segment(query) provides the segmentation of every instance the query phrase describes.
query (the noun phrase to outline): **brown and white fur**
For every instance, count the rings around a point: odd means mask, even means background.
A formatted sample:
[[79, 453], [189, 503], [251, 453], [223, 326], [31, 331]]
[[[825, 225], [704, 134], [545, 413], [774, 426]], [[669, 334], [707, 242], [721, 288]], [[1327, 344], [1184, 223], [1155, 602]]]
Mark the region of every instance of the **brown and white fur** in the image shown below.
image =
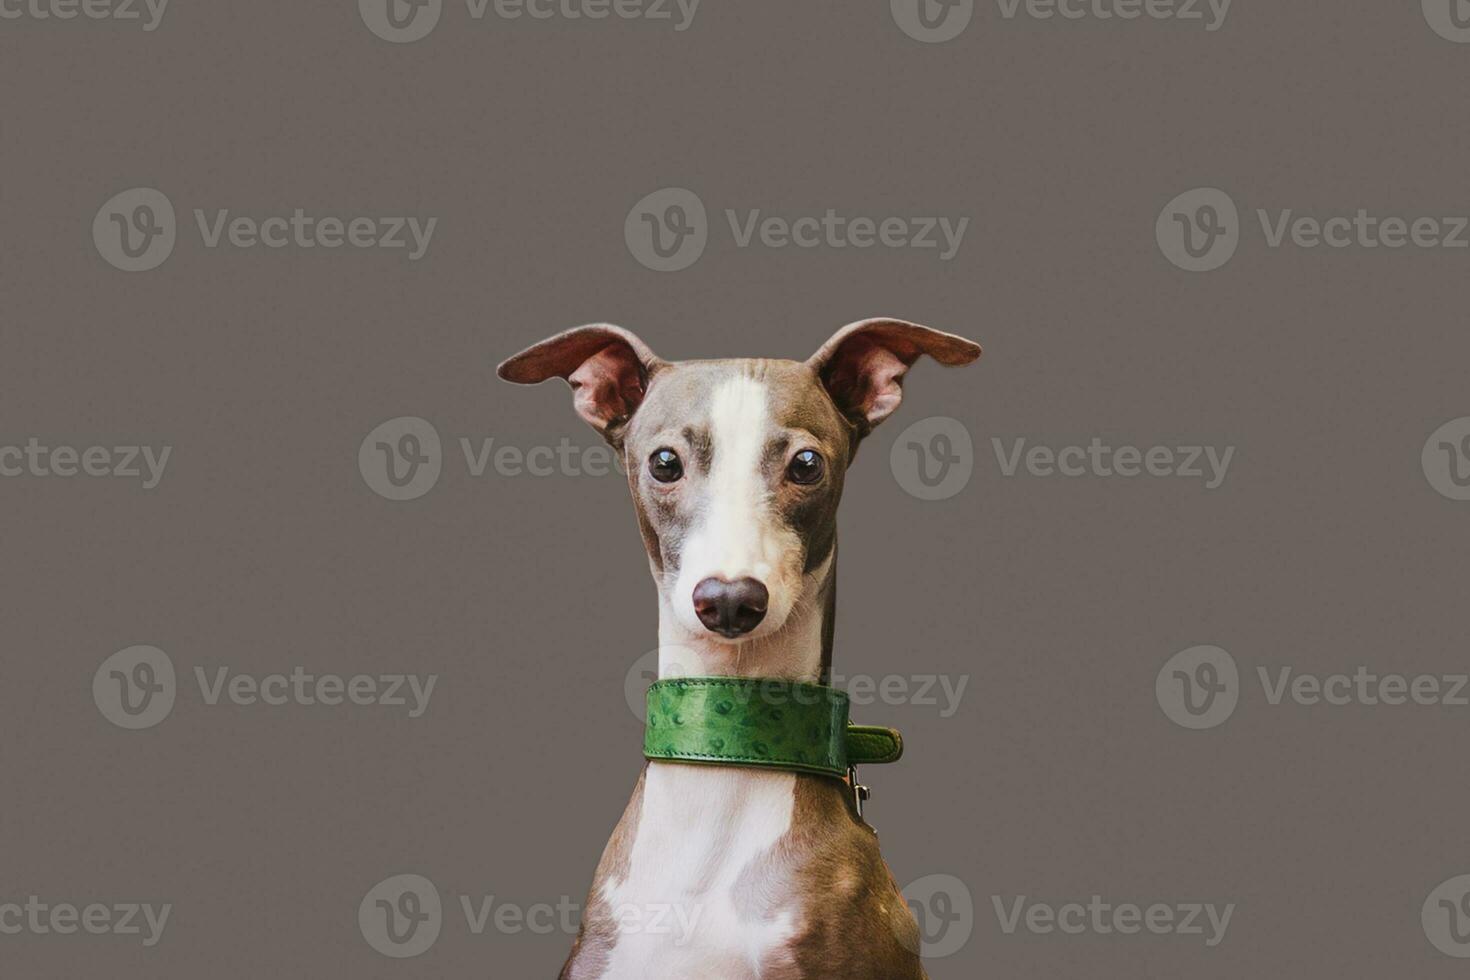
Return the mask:
[[[876, 318], [847, 325], [805, 362], [765, 359], [667, 362], [630, 332], [608, 324], [579, 327], [535, 345], [499, 366], [500, 377], [523, 384], [561, 377], [572, 385], [576, 411], [621, 452], [659, 599], [660, 676], [771, 676], [820, 684], [830, 676], [835, 597], [836, 513], [845, 474], [861, 439], [899, 405], [903, 375], [922, 353], [951, 366], [975, 361], [981, 349], [970, 341], [903, 321]], [[580, 935], [560, 976], [565, 980], [786, 980], [911, 980], [922, 977], [916, 924], [880, 854], [876, 836], [855, 814], [847, 784], [832, 778], [763, 770], [649, 762], [597, 868]]]

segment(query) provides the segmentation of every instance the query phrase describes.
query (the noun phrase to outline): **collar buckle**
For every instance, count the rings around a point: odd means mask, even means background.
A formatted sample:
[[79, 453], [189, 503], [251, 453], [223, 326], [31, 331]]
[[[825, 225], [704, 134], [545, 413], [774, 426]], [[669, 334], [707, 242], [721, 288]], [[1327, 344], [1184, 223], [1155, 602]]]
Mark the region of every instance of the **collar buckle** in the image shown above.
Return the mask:
[[857, 767], [850, 764], [847, 769], [847, 780], [850, 785], [853, 796], [853, 802], [856, 814], [859, 819], [863, 819], [865, 802], [871, 798], [871, 791], [869, 787], [859, 782]]

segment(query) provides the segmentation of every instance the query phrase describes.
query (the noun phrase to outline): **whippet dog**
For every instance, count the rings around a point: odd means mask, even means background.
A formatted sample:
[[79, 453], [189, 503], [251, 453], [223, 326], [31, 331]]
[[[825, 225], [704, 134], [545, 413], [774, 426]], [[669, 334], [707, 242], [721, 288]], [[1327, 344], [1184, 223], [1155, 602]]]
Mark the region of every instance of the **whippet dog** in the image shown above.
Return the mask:
[[[905, 373], [922, 354], [949, 366], [974, 362], [982, 349], [966, 339], [904, 321], [872, 318], [843, 327], [805, 362], [776, 359], [662, 361], [632, 332], [606, 323], [579, 327], [549, 338], [500, 364], [500, 377], [528, 385], [559, 376], [572, 386], [576, 411], [621, 454], [658, 595], [660, 684], [683, 685], [664, 678], [762, 678], [822, 688], [830, 675], [834, 632], [836, 513], [846, 473], [861, 440], [899, 406]], [[650, 727], [643, 772], [597, 868], [578, 937], [561, 975], [564, 980], [782, 980], [910, 980], [923, 977], [917, 927], [854, 797], [855, 782], [818, 767], [756, 765], [765, 744], [732, 756], [660, 754], [661, 737]], [[705, 703], [710, 720], [731, 707], [729, 698]], [[678, 706], [668, 709], [665, 732], [684, 722]], [[770, 719], [739, 719], [739, 724], [765, 725]]]

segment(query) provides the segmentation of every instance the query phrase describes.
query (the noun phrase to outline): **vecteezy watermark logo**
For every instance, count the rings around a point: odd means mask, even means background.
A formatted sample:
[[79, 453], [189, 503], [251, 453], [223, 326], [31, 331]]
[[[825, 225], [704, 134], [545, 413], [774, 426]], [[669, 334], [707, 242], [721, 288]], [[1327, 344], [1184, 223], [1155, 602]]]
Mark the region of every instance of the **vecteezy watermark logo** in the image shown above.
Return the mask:
[[[417, 956], [429, 949], [454, 917], [448, 913], [435, 885], [427, 877], [400, 873], [375, 885], [360, 902], [358, 913], [359, 927], [366, 941], [385, 957], [402, 958]], [[584, 908], [565, 894], [553, 902], [518, 903], [490, 894], [456, 895], [468, 934], [480, 937], [493, 929], [494, 934], [577, 935]], [[644, 934], [665, 937], [675, 948], [690, 944], [705, 909], [695, 902], [637, 903], [613, 901], [602, 908], [618, 935]]]
[[[927, 216], [915, 217], [897, 216], [875, 217], [842, 213], [831, 207], [821, 212], [790, 216], [765, 214], [761, 208], [727, 209], [723, 211], [734, 245], [741, 250], [756, 246], [775, 250], [833, 248], [937, 249], [940, 261], [949, 261], [958, 253], [970, 221], [968, 217]], [[629, 251], [641, 264], [656, 271], [671, 272], [688, 268], [702, 255], [711, 231], [702, 200], [686, 188], [665, 188], [644, 197], [635, 204], [625, 219], [624, 236]]]
[[[1225, 25], [1233, 0], [994, 0], [1004, 21], [1013, 21], [1021, 16], [1038, 21], [1134, 21], [1144, 18], [1156, 21], [1175, 20], [1184, 23], [1202, 23], [1207, 32], [1215, 32]], [[974, 0], [889, 0], [893, 19], [904, 32], [916, 40], [928, 43], [940, 43], [957, 37], [968, 25], [974, 12]]]
[[423, 876], [414, 874], [400, 874], [384, 880], [368, 891], [359, 905], [358, 922], [363, 938], [379, 953], [392, 958], [411, 958], [426, 952], [438, 939], [443, 923], [443, 910], [439, 892], [432, 882]]
[[24, 445], [0, 445], [0, 478], [40, 477], [45, 478], [101, 477], [110, 478], [139, 479], [144, 490], [153, 490], [161, 483], [172, 452], [172, 446], [91, 446], [82, 448], [68, 445], [51, 446], [43, 444], [38, 437], [31, 436]]
[[[440, 675], [436, 674], [355, 674], [349, 677], [331, 673], [314, 674], [297, 665], [289, 671], [258, 675], [234, 671], [226, 665], [209, 669], [196, 665], [192, 670], [203, 706], [212, 707], [227, 703], [240, 707], [326, 706], [335, 707], [346, 705], [405, 709], [410, 720], [426, 714]], [[153, 727], [164, 720], [174, 707], [179, 689], [172, 658], [154, 646], [133, 646], [109, 656], [93, 675], [93, 699], [102, 715], [118, 727], [135, 730]]]
[[[318, 215], [298, 206], [288, 213], [259, 217], [236, 214], [227, 208], [208, 211], [197, 207], [192, 213], [201, 246], [208, 250], [224, 249], [251, 250], [261, 247], [273, 250], [292, 248], [299, 251], [350, 249], [406, 249], [408, 261], [418, 261], [428, 252], [439, 218], [422, 219], [415, 216], [352, 216]], [[131, 272], [149, 271], [161, 265], [173, 252], [179, 234], [174, 208], [165, 194], [151, 188], [136, 188], [116, 194], [100, 208], [93, 222], [93, 241], [103, 258], [117, 268]]]
[[153, 727], [165, 719], [173, 709], [177, 688], [174, 666], [167, 654], [154, 646], [140, 645], [121, 650], [107, 658], [94, 674], [92, 688], [94, 701], [100, 712], [107, 720], [124, 729], [137, 730]]
[[625, 698], [630, 710], [640, 723], [647, 724], [647, 695], [650, 685], [660, 678], [660, 668], [661, 652], [668, 650], [666, 678], [690, 675], [681, 665], [696, 662], [694, 652], [684, 647], [661, 647], [647, 652], [638, 658], [625, 674]]
[[680, 271], [694, 264], [703, 253], [708, 241], [708, 221], [703, 203], [695, 193], [686, 188], [663, 188], [646, 196], [636, 203], [626, 216], [624, 231], [626, 245], [635, 259], [647, 268], [662, 272]]
[[[970, 680], [970, 675], [929, 674], [849, 675], [833, 672], [826, 686], [844, 691], [852, 708], [864, 708], [875, 704], [937, 708], [939, 718], [949, 719], [957, 713]], [[625, 676], [625, 698], [630, 709], [641, 723], [646, 723], [647, 688], [656, 680], [702, 675], [708, 673], [695, 651], [683, 646], [668, 644], [643, 654], [631, 666]], [[788, 691], [778, 684], [767, 688], [760, 685], [751, 686], [748, 697], [765, 704], [802, 703], [806, 695]]]
[[1470, 958], [1470, 873], [1448, 879], [1436, 887], [1425, 900], [1421, 910], [1421, 921], [1426, 936], [1432, 945], [1443, 954], [1456, 958]]
[[1012, 440], [1009, 446], [1000, 437], [992, 437], [992, 446], [1000, 473], [1005, 478], [1015, 477], [1023, 468], [1028, 475], [1037, 478], [1136, 478], [1140, 477], [1193, 479], [1201, 481], [1206, 490], [1214, 490], [1223, 485], [1235, 453], [1235, 446], [1219, 447], [1204, 445], [1152, 446], [1147, 448], [1132, 445], [1112, 446], [1095, 437], [1086, 445], [1076, 444], [1057, 447], [1039, 444], [1030, 445], [1025, 437]]
[[[902, 890], [904, 901], [917, 927], [917, 937], [913, 935], [906, 922], [897, 932], [903, 944], [926, 959], [944, 958], [959, 952], [968, 942], [973, 933], [975, 917], [973, 896], [965, 883], [957, 877], [946, 874], [931, 874], [918, 879]], [[917, 949], [912, 943], [917, 938]]]
[[[1382, 215], [1363, 207], [1319, 216], [1298, 214], [1292, 209], [1256, 209], [1254, 214], [1266, 247], [1272, 251], [1288, 247], [1306, 250], [1330, 249], [1336, 251], [1351, 249], [1375, 252], [1412, 248], [1421, 251], [1470, 249], [1470, 215]], [[1235, 203], [1223, 192], [1213, 188], [1199, 188], [1176, 197], [1161, 212], [1156, 223], [1156, 235], [1161, 252], [1176, 266], [1196, 273], [1220, 268], [1233, 256], [1245, 233]]]
[[973, 473], [974, 463], [973, 443], [968, 429], [956, 419], [938, 416], [918, 421], [904, 429], [895, 440], [890, 451], [890, 468], [898, 484], [911, 495], [921, 500], [936, 501], [954, 497], [967, 486]]
[[[483, 22], [492, 11], [498, 19], [509, 21], [584, 20], [599, 21], [614, 17], [623, 20], [642, 20], [654, 23], [674, 21], [674, 32], [683, 32], [691, 26], [701, 0], [464, 0], [469, 19]], [[373, 33], [387, 41], [401, 43], [417, 41], [428, 35], [439, 24], [444, 0], [359, 0], [359, 11], [364, 22]]]
[[1433, 489], [1449, 499], [1461, 501], [1470, 500], [1470, 417], [1462, 417], [1447, 422], [1434, 431], [1426, 441], [1421, 454], [1421, 464], [1426, 478]]
[[429, 34], [437, 25], [442, 14], [443, 0], [358, 0], [359, 11], [364, 24], [381, 39], [396, 43], [410, 43], [421, 39]]
[[39, 21], [55, 20], [68, 21], [76, 19], [79, 15], [91, 20], [141, 21], [144, 32], [152, 32], [159, 27], [170, 0], [0, 0], [0, 20], [32, 19]]
[[[998, 473], [1006, 479], [1024, 475], [1034, 478], [1162, 478], [1198, 480], [1206, 490], [1216, 490], [1224, 484], [1236, 452], [1235, 446], [1192, 445], [1114, 446], [1095, 436], [1086, 444], [1050, 445], [1030, 442], [1026, 437], [990, 439]], [[913, 424], [899, 435], [890, 449], [890, 468], [901, 487], [914, 496], [926, 500], [940, 500], [956, 495], [967, 485], [973, 472], [974, 452], [969, 432], [959, 420], [935, 416]]]
[[1423, 13], [1430, 27], [1439, 35], [1448, 40], [1459, 43], [1470, 43], [1470, 3], [1465, 0], [1422, 0]]
[[37, 895], [30, 895], [25, 902], [0, 902], [0, 935], [72, 935], [80, 931], [92, 935], [142, 936], [141, 945], [151, 949], [161, 941], [173, 908], [171, 902], [155, 906], [150, 903], [124, 902], [110, 904], [95, 902], [81, 906], [68, 902], [52, 903], [44, 901]]
[[1131, 21], [1146, 18], [1159, 21], [1176, 20], [1185, 23], [1201, 22], [1207, 32], [1215, 32], [1224, 25], [1233, 0], [995, 0], [1005, 20], [1012, 20], [1022, 13], [1032, 19], [1045, 21], [1057, 19], [1071, 21], [1090, 19], [1102, 21], [1118, 20]]
[[1180, 726], [1196, 730], [1212, 728], [1222, 724], [1233, 714], [1239, 700], [1241, 687], [1238, 669], [1234, 660], [1228, 652], [1217, 646], [1201, 645], [1181, 651], [1170, 658], [1158, 672], [1155, 690], [1158, 703], [1166, 716]]
[[[1313, 708], [1376, 707], [1405, 707], [1470, 708], [1470, 673], [1419, 674], [1379, 673], [1360, 663], [1349, 673], [1317, 674], [1297, 671], [1291, 666], [1257, 665], [1254, 672], [1267, 707], [1294, 706]], [[1229, 718], [1243, 692], [1243, 684], [1232, 657], [1217, 647], [1202, 646], [1183, 651], [1169, 660], [1156, 678], [1156, 695], [1165, 714], [1180, 726], [1197, 729], [1217, 727]]]
[[1352, 674], [1337, 673], [1324, 676], [1308, 673], [1295, 673], [1289, 665], [1271, 669], [1261, 664], [1255, 669], [1267, 704], [1278, 707], [1287, 701], [1300, 706], [1401, 706], [1410, 704], [1422, 706], [1470, 707], [1470, 699], [1466, 693], [1470, 678], [1468, 674], [1420, 674], [1412, 677], [1397, 673], [1379, 674], [1360, 664]]
[[1161, 251], [1170, 262], [1182, 269], [1194, 272], [1204, 272], [1220, 268], [1234, 255], [1240, 240], [1240, 225], [1238, 211], [1232, 199], [1224, 192], [1215, 188], [1198, 188], [1178, 195], [1163, 208], [1156, 221], [1156, 238]]
[[[381, 496], [397, 501], [416, 499], [431, 490], [442, 474], [444, 461], [438, 432], [430, 422], [414, 416], [403, 416], [380, 424], [359, 444], [359, 470], [366, 484]], [[474, 479], [531, 477], [541, 479], [555, 476], [601, 478], [614, 474], [625, 475], [624, 459], [604, 441], [582, 446], [563, 436], [557, 444], [524, 447], [498, 441], [495, 436], [459, 436], [457, 441], [467, 477]]]
[[992, 902], [1002, 933], [1013, 936], [1023, 924], [1027, 932], [1038, 935], [1048, 935], [1059, 932], [1066, 935], [1136, 935], [1144, 931], [1156, 935], [1203, 936], [1206, 947], [1215, 948], [1224, 940], [1236, 906], [1232, 902], [1219, 907], [1213, 903], [1152, 903], [1145, 906], [1133, 903], [1113, 903], [1093, 894], [1087, 902], [1067, 902], [1060, 905], [1028, 900], [1027, 896], [1016, 896], [1013, 901], [999, 895], [992, 895]]
[[970, 23], [974, 12], [975, 0], [890, 0], [891, 13], [895, 23], [910, 37], [923, 43], [943, 43], [960, 35]]
[[92, 232], [95, 245], [102, 257], [113, 266], [126, 272], [143, 272], [159, 267], [171, 254], [176, 243], [176, 219], [172, 204], [164, 194], [152, 188], [134, 188], [116, 194], [101, 206], [94, 219]]
[[442, 452], [439, 434], [432, 424], [420, 417], [402, 416], [381, 423], [365, 437], [359, 447], [358, 460], [359, 470], [366, 484], [379, 495], [394, 501], [413, 500], [429, 492], [436, 485], [442, 470]]

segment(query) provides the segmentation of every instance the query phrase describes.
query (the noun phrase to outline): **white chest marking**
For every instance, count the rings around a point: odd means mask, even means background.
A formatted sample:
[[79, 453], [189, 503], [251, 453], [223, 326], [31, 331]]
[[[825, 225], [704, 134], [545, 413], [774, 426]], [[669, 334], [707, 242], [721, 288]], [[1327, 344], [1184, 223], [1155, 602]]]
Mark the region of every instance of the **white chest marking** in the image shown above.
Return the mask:
[[799, 912], [789, 898], [741, 883], [741, 876], [790, 830], [794, 807], [795, 778], [792, 774], [655, 762], [645, 776], [641, 815], [626, 879], [608, 879], [601, 892], [620, 930], [602, 980], [699, 980], [713, 976], [731, 980], [758, 980], [762, 963], [797, 933]]

